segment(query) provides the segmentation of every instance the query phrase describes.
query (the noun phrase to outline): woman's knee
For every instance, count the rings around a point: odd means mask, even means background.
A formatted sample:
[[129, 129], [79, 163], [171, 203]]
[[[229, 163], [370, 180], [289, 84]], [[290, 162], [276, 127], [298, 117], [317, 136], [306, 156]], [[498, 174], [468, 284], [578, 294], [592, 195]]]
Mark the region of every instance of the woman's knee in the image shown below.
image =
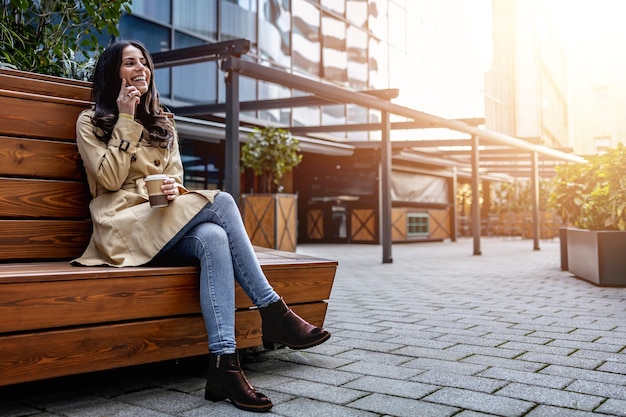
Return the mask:
[[214, 223], [208, 222], [199, 224], [196, 228], [197, 230], [196, 234], [202, 237], [205, 241], [211, 242], [228, 243], [228, 238], [226, 232], [220, 225]]
[[216, 224], [208, 222], [197, 224], [185, 237], [193, 239], [196, 243], [196, 250], [208, 251], [214, 253], [224, 248], [228, 248], [228, 238], [224, 229], [220, 226]]
[[237, 207], [237, 204], [235, 200], [231, 194], [227, 192], [221, 191], [215, 196], [215, 201], [222, 205], [227, 206]]

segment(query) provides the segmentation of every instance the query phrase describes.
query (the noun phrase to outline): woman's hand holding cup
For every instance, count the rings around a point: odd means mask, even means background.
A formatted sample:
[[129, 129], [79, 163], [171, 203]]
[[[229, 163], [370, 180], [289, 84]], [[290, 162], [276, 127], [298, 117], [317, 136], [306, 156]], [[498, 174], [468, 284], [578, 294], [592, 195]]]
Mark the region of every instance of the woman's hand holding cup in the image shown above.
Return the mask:
[[163, 181], [163, 186], [162, 184], [161, 188], [163, 192], [166, 196], [169, 201], [171, 201], [175, 199], [178, 195], [180, 195], [178, 186], [174, 178], [169, 177]]

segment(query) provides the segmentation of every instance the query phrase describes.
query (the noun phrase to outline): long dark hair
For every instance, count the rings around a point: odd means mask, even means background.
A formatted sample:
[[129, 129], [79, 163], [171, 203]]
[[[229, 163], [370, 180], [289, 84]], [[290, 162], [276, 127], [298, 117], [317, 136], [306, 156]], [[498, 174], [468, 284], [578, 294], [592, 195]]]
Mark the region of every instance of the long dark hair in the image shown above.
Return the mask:
[[154, 67], [151, 57], [146, 48], [141, 42], [130, 40], [122, 40], [110, 44], [103, 52], [99, 58], [95, 68], [92, 94], [95, 105], [95, 113], [92, 119], [92, 123], [102, 133], [95, 133], [102, 142], [108, 142], [112, 134], [113, 129], [119, 117], [119, 113], [116, 101], [121, 88], [121, 81], [119, 72], [122, 62], [122, 53], [124, 48], [131, 45], [139, 49], [142, 53], [146, 60], [146, 64], [151, 72], [151, 76], [147, 93], [142, 96], [136, 110], [135, 118], [141, 122], [148, 134], [148, 141], [151, 145], [165, 148], [170, 146], [173, 140], [174, 132], [172, 124], [165, 114], [159, 102], [154, 80]]

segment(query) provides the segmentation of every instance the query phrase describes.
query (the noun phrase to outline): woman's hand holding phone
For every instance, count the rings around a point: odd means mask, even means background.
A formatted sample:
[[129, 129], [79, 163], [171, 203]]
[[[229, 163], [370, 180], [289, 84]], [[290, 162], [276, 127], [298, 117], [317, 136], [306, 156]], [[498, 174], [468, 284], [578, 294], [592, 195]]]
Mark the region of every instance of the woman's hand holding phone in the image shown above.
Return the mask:
[[135, 87], [131, 85], [127, 85], [126, 80], [122, 78], [120, 91], [116, 100], [119, 112], [122, 113], [130, 114], [134, 116], [135, 112], [136, 106], [140, 101], [141, 96], [141, 92]]

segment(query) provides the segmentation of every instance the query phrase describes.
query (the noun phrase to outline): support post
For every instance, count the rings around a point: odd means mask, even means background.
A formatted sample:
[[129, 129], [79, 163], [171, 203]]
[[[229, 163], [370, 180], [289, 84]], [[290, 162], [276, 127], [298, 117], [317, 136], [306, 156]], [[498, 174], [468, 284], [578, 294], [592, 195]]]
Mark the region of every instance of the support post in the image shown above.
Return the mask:
[[540, 230], [539, 207], [539, 185], [538, 162], [538, 153], [535, 151], [531, 152], [532, 172], [532, 209], [533, 241], [533, 250], [540, 250], [539, 240], [540, 238]]
[[225, 148], [225, 177], [224, 186], [225, 190], [229, 192], [237, 202], [240, 202], [240, 165], [239, 116], [239, 75], [237, 71], [231, 69], [225, 72], [226, 93]]
[[383, 256], [382, 263], [392, 263], [392, 227], [391, 214], [392, 210], [391, 193], [391, 153], [390, 132], [391, 128], [390, 123], [390, 114], [386, 111], [381, 111], [382, 123], [381, 167], [380, 197], [381, 199], [381, 228], [380, 226], [382, 240], [383, 252]]
[[481, 255], [481, 244], [480, 240], [481, 230], [480, 195], [479, 161], [479, 137], [476, 135], [472, 135], [472, 155], [471, 159], [472, 171], [472, 217], [473, 243], [473, 255]]
[[452, 199], [451, 216], [451, 241], [456, 243], [458, 232], [458, 205], [457, 201], [458, 185], [458, 180], [457, 167], [453, 165], [452, 170], [451, 188], [450, 197]]

